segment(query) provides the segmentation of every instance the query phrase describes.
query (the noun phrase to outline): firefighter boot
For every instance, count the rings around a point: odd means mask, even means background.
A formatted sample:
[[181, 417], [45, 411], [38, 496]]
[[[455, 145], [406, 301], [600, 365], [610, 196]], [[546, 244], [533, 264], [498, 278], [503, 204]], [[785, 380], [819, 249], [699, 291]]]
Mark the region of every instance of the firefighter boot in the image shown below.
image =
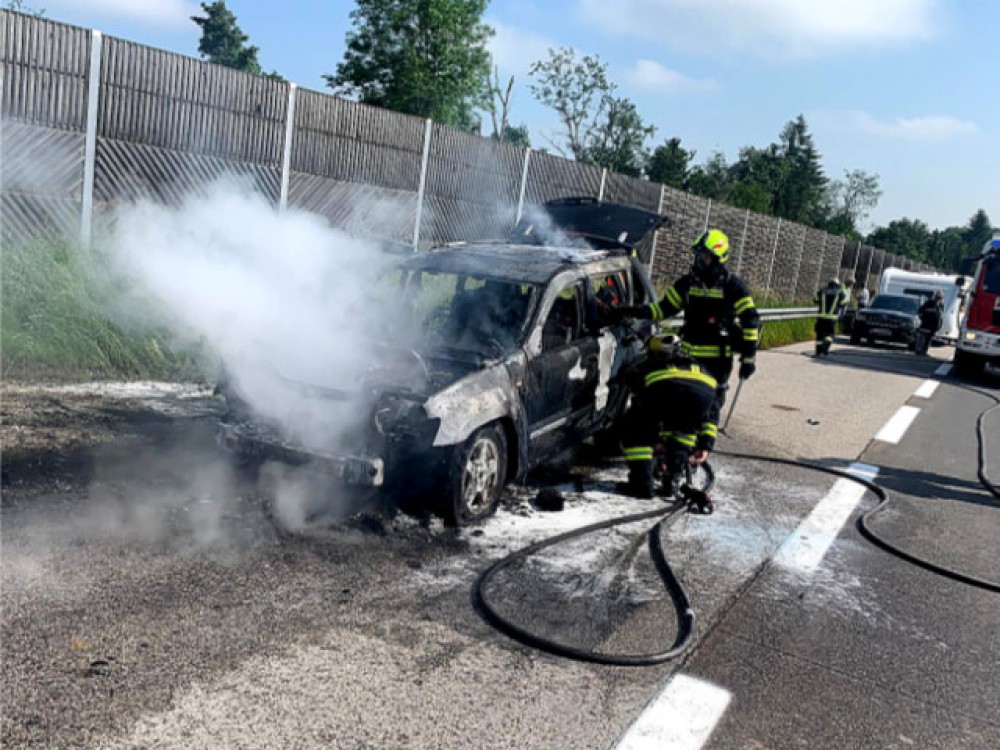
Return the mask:
[[686, 449], [667, 449], [664, 459], [664, 468], [661, 478], [661, 486], [659, 494], [666, 498], [674, 498], [679, 496], [682, 481], [684, 477], [684, 471], [690, 452]]
[[616, 483], [616, 490], [620, 493], [639, 498], [646, 499], [654, 497], [653, 460], [646, 461], [629, 461], [629, 478], [627, 482]]

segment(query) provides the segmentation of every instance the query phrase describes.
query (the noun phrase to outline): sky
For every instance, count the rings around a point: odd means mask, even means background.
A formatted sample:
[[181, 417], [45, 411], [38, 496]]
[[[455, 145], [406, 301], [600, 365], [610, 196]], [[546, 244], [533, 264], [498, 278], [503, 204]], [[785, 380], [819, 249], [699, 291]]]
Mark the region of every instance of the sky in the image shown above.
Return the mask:
[[[702, 161], [718, 150], [731, 162], [743, 146], [764, 146], [776, 140], [785, 122], [804, 114], [829, 177], [840, 178], [849, 168], [879, 174], [884, 193], [865, 229], [904, 217], [920, 219], [933, 228], [964, 225], [977, 209], [985, 209], [995, 224], [1000, 224], [1000, 85], [1000, 3], [987, 0], [491, 0], [484, 19], [497, 31], [489, 45], [503, 81], [515, 76], [511, 122], [528, 126], [534, 147], [559, 145], [559, 120], [533, 98], [527, 73], [532, 62], [546, 56], [548, 48], [569, 47], [605, 61], [619, 94], [633, 100], [643, 118], [658, 128], [650, 147], [675, 136]], [[354, 0], [226, 0], [243, 30], [258, 48], [261, 65], [304, 87], [324, 91], [323, 73], [333, 73], [344, 52]], [[201, 30], [188, 17], [201, 12], [198, 3], [187, 0], [29, 0], [25, 5], [44, 9], [46, 17], [195, 57]]]

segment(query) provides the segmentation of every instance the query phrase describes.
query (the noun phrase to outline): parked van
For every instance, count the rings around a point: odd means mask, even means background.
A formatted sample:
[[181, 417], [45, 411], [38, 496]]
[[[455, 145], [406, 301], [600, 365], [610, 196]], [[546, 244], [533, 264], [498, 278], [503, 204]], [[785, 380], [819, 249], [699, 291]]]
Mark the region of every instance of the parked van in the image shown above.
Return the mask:
[[918, 298], [921, 303], [931, 298], [936, 291], [941, 291], [943, 298], [943, 313], [942, 326], [934, 338], [952, 343], [958, 340], [962, 315], [968, 299], [968, 295], [971, 284], [965, 276], [913, 272], [894, 268], [889, 268], [881, 276], [878, 294], [906, 295]]
[[956, 372], [961, 376], [979, 374], [987, 363], [1000, 367], [1000, 234], [984, 245], [983, 254], [979, 257], [972, 283], [971, 296], [967, 311], [962, 320], [954, 361]]

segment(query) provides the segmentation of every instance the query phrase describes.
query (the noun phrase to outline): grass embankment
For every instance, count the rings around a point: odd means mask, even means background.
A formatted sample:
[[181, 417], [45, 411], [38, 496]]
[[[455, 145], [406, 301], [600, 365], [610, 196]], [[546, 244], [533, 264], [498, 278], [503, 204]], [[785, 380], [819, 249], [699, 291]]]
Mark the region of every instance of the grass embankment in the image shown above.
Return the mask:
[[152, 306], [112, 271], [106, 256], [99, 250], [86, 250], [59, 242], [39, 242], [21, 246], [4, 246], [2, 253], [2, 307], [0, 321], [0, 361], [5, 379], [26, 381], [92, 378], [136, 379], [175, 379], [196, 377], [200, 369], [198, 353], [191, 347], [181, 350], [172, 347], [172, 337], [165, 327], [138, 326], [138, 319], [151, 320]]

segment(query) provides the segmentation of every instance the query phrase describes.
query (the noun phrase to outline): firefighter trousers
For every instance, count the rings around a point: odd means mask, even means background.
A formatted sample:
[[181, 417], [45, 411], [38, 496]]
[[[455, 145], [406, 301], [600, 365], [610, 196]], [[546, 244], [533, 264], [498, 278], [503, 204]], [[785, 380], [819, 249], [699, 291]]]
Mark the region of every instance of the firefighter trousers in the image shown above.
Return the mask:
[[653, 489], [654, 446], [662, 444], [668, 471], [675, 474], [679, 472], [696, 446], [696, 441], [714, 401], [715, 391], [704, 383], [687, 380], [664, 380], [650, 385], [634, 397], [623, 422], [623, 443], [626, 460], [629, 466], [629, 483], [639, 496], [652, 496]]

